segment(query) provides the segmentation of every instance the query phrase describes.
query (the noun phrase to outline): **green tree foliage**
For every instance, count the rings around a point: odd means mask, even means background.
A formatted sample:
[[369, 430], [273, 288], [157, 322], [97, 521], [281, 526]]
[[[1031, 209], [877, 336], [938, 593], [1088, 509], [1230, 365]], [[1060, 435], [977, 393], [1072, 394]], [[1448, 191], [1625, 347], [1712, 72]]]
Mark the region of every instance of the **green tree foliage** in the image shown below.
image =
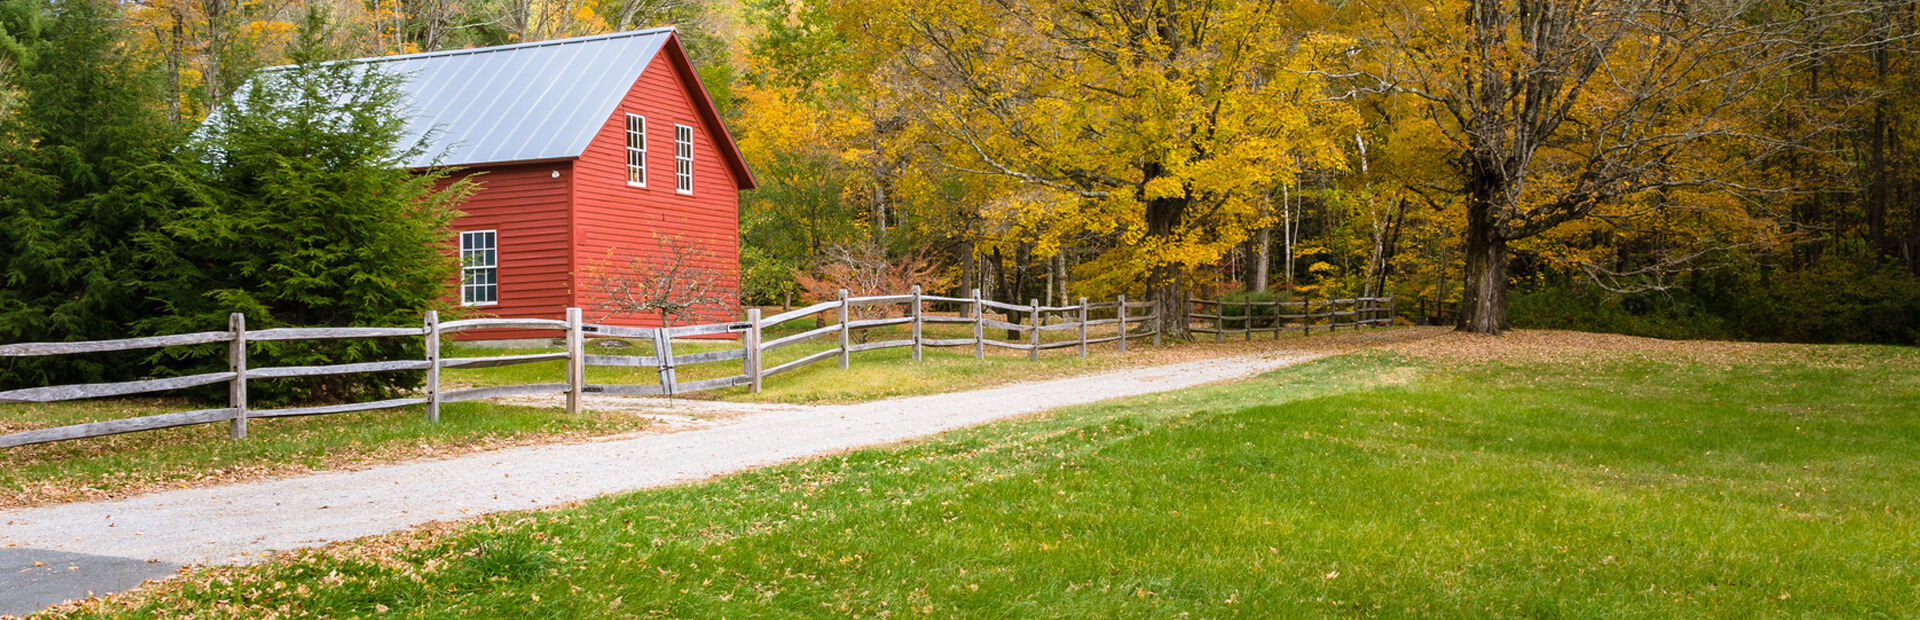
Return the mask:
[[[407, 143], [397, 76], [368, 64], [320, 62], [330, 54], [320, 42], [325, 20], [316, 12], [305, 23], [295, 65], [259, 73], [233, 103], [221, 110], [185, 148], [192, 155], [167, 168], [182, 208], [166, 229], [182, 264], [192, 266], [168, 297], [171, 315], [141, 323], [152, 332], [177, 332], [223, 328], [230, 312], [246, 313], [250, 329], [283, 326], [385, 326], [417, 323], [426, 309], [440, 305], [458, 266], [447, 249], [452, 207], [470, 191], [464, 183], [437, 190], [448, 172], [410, 173], [403, 163], [426, 147], [424, 140]], [[357, 362], [420, 356], [418, 338], [386, 340], [306, 341], [263, 345], [253, 353], [258, 365], [301, 365]], [[339, 399], [378, 396], [419, 383], [412, 373], [382, 373], [287, 382], [262, 386], [281, 397]]]
[[[127, 336], [132, 326], [157, 308], [145, 295], [144, 274], [153, 261], [142, 248], [144, 239], [157, 233], [161, 214], [130, 195], [148, 166], [164, 155], [169, 132], [152, 108], [148, 75], [120, 44], [114, 4], [100, 0], [6, 0], [0, 3], [0, 62], [13, 65], [19, 99], [0, 124], [0, 252], [0, 342], [103, 339]], [[113, 355], [74, 359], [11, 360], [0, 365], [0, 384], [122, 378], [136, 369]]]

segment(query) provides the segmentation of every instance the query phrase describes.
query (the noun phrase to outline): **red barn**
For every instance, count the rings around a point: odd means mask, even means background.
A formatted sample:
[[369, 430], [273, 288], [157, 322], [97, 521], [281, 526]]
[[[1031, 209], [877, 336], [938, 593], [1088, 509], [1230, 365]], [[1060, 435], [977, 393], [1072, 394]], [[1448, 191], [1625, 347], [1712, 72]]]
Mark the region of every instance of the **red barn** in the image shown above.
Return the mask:
[[[608, 262], [609, 253], [658, 254], [662, 236], [699, 248], [736, 301], [738, 296], [738, 192], [756, 184], [671, 27], [507, 46], [362, 59], [403, 77], [411, 115], [409, 135], [425, 136], [429, 149], [409, 164], [416, 168], [457, 167], [481, 186], [454, 223], [464, 268], [457, 299], [484, 314], [505, 317], [559, 318], [567, 306], [587, 307], [589, 320], [597, 318], [584, 279], [590, 270]], [[709, 309], [716, 319], [738, 316], [737, 306]], [[650, 326], [658, 320], [615, 318], [608, 323]]]

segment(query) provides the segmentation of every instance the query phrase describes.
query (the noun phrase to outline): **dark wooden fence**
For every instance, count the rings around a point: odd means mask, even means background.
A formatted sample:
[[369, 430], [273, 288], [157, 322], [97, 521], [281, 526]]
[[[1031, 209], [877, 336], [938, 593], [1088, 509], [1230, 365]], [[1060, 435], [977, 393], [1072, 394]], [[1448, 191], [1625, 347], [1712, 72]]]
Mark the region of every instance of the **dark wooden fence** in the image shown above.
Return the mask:
[[1189, 319], [1199, 321], [1201, 325], [1189, 325], [1189, 331], [1199, 333], [1213, 333], [1216, 342], [1223, 341], [1227, 334], [1239, 334], [1250, 340], [1255, 332], [1263, 333], [1272, 332], [1276, 338], [1284, 331], [1298, 331], [1309, 334], [1315, 329], [1332, 331], [1340, 327], [1382, 326], [1391, 324], [1393, 313], [1393, 296], [1321, 300], [1283, 301], [1237, 301], [1189, 299]]

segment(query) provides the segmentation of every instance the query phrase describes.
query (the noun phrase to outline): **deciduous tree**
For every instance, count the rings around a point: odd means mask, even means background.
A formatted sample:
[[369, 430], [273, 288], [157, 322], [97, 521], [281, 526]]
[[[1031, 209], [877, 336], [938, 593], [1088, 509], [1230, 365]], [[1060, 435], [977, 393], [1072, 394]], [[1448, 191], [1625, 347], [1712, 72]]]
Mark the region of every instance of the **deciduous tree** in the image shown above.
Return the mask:
[[1415, 119], [1446, 140], [1446, 150], [1434, 154], [1454, 171], [1445, 191], [1466, 197], [1464, 294], [1459, 328], [1496, 335], [1507, 328], [1508, 261], [1515, 242], [1586, 223], [1634, 228], [1682, 210], [1696, 214], [1713, 233], [1676, 249], [1634, 275], [1648, 275], [1723, 248], [1778, 239], [1787, 214], [1757, 195], [1791, 187], [1790, 180], [1760, 175], [1759, 163], [1806, 148], [1834, 126], [1791, 96], [1788, 82], [1831, 55], [1874, 43], [1875, 33], [1857, 23], [1871, 13], [1864, 4], [1841, 0], [1786, 4], [1755, 0], [1428, 0], [1353, 4], [1364, 46], [1356, 72], [1360, 88], [1412, 98], [1425, 112]]
[[713, 268], [713, 254], [694, 241], [672, 236], [660, 236], [655, 251], [614, 250], [604, 259], [590, 267], [586, 279], [587, 292], [602, 320], [616, 316], [648, 316], [657, 318], [662, 326], [671, 327], [676, 320], [706, 318], [714, 321], [731, 318], [724, 309], [731, 307], [736, 300], [724, 285], [721, 272]]
[[1336, 141], [1351, 135], [1352, 113], [1347, 105], [1323, 98], [1322, 82], [1302, 69], [1321, 65], [1323, 52], [1348, 46], [1307, 32], [1318, 11], [1314, 5], [1267, 2], [1048, 0], [917, 2], [906, 0], [847, 1], [836, 21], [861, 42], [870, 81], [913, 123], [916, 138], [938, 147], [948, 167], [998, 177], [1062, 195], [1052, 216], [1056, 228], [1072, 228], [1114, 239], [1094, 262], [1102, 277], [1081, 280], [1087, 287], [1150, 288], [1167, 330], [1181, 333], [1179, 275], [1214, 263], [1271, 220], [1260, 198], [1268, 188], [1290, 180], [1302, 161], [1337, 168], [1343, 159]]

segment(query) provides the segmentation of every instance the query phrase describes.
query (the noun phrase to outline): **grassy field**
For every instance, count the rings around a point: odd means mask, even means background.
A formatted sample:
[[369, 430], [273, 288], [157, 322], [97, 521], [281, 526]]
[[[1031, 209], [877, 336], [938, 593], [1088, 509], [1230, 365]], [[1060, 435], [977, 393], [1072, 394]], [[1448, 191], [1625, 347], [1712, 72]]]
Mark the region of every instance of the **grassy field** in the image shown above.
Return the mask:
[[262, 566], [208, 570], [113, 602], [65, 612], [72, 617], [223, 617], [300, 616], [566, 618], [689, 617], [1277, 617], [1316, 616], [1529, 617], [1915, 617], [1920, 603], [1920, 354], [1907, 348], [1771, 347], [1731, 356], [1548, 355], [1522, 360], [1364, 352], [1333, 357], [1236, 384], [1124, 400], [952, 433], [897, 448], [867, 450], [690, 485], [606, 498], [563, 510], [504, 515], [286, 555]]

